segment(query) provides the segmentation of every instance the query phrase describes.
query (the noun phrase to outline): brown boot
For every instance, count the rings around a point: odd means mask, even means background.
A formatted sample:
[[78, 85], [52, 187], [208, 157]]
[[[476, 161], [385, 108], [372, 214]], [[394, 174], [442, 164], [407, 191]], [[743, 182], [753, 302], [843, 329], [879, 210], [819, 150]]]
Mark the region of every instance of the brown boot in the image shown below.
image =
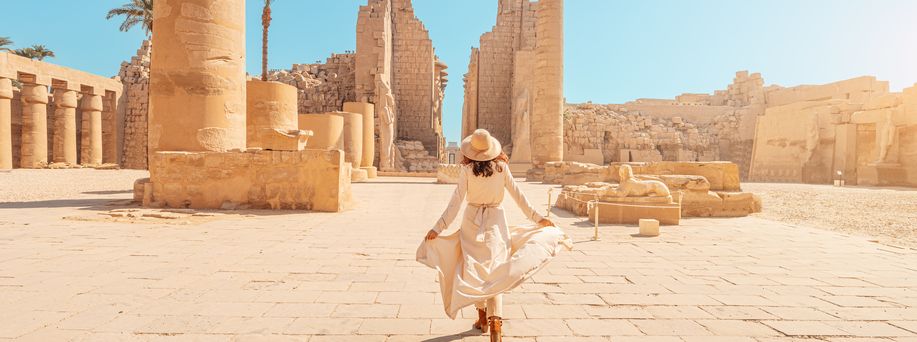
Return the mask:
[[486, 310], [482, 309], [477, 309], [478, 315], [479, 316], [478, 321], [474, 322], [473, 328], [478, 329], [482, 331], [482, 333], [487, 333], [489, 327], [486, 315]]
[[502, 342], [502, 321], [501, 317], [497, 316], [493, 316], [489, 318], [490, 331], [491, 329], [490, 336], [490, 342]]

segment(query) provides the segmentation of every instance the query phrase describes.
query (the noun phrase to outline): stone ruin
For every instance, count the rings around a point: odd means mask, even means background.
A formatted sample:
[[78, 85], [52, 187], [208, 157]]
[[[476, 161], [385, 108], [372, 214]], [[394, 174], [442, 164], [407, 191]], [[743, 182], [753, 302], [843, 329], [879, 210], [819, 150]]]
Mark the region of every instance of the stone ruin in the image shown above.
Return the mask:
[[299, 129], [296, 89], [285, 84], [247, 80], [245, 72], [245, 0], [203, 0], [192, 3], [181, 0], [157, 0], [154, 4], [153, 46], [160, 52], [152, 54], [150, 75], [149, 122], [150, 178], [137, 181], [135, 198], [141, 198], [144, 206], [154, 207], [206, 209], [297, 209], [336, 212], [347, 208], [351, 202], [350, 188], [352, 171], [341, 150], [303, 149], [312, 132]]
[[69, 168], [76, 167], [115, 168], [120, 161], [123, 137], [122, 124], [123, 116], [121, 102], [123, 91], [122, 83], [117, 80], [18, 56], [0, 51], [0, 169], [25, 168]]
[[[332, 55], [325, 63], [293, 65], [291, 69], [270, 71], [269, 80], [292, 85], [299, 90], [299, 112], [305, 114], [322, 114], [339, 111], [344, 102], [365, 102], [374, 104], [376, 117], [372, 122], [374, 151], [373, 164], [386, 172], [433, 172], [444, 156], [445, 142], [442, 129], [442, 107], [445, 88], [448, 82], [447, 66], [437, 58], [427, 30], [415, 14], [410, 0], [370, 0], [358, 13], [356, 52]], [[387, 95], [393, 100], [391, 104], [386, 104]], [[391, 139], [386, 135], [391, 130]]]
[[462, 133], [465, 137], [478, 128], [488, 129], [511, 153], [511, 165], [516, 172], [531, 170], [530, 177], [538, 180], [545, 163], [564, 160], [563, 141], [563, 49], [564, 45], [563, 32], [564, 0], [542, 0], [535, 2], [527, 0], [498, 0], [497, 22], [493, 30], [481, 36], [479, 48], [472, 48], [469, 66], [464, 78], [465, 92]]
[[765, 88], [760, 74], [744, 72], [739, 72], [726, 90], [719, 90], [711, 94], [682, 94], [673, 99], [640, 99], [622, 104], [568, 104], [565, 114], [565, 160], [599, 164], [623, 162], [684, 161], [688, 162], [729, 161], [739, 165], [741, 178], [746, 179], [750, 167], [757, 115], [763, 114], [765, 94]]
[[118, 76], [123, 84], [124, 94], [120, 105], [124, 110], [124, 138], [121, 162], [121, 167], [129, 169], [148, 169], [148, 135], [150, 66], [152, 48], [151, 41], [145, 40], [135, 56], [128, 62], [122, 63]]
[[902, 93], [891, 93], [887, 82], [877, 80], [873, 77], [862, 77], [823, 85], [775, 89], [767, 92], [767, 108], [759, 118], [749, 178], [754, 181], [777, 182], [830, 183], [834, 180], [843, 180], [847, 184], [917, 186], [917, 86], [905, 89]]
[[727, 89], [708, 94], [682, 94], [673, 99], [640, 99], [622, 104], [568, 104], [565, 112], [564, 159], [601, 165], [622, 162], [687, 161], [729, 161], [738, 165], [741, 179], [754, 181], [828, 184], [841, 179], [847, 184], [916, 186], [917, 182], [917, 156], [913, 155], [917, 120], [917, 110], [909, 107], [917, 88], [909, 88], [901, 93], [888, 92], [888, 83], [871, 77], [863, 77], [822, 85], [806, 85], [794, 87], [766, 86], [760, 74], [740, 71]]

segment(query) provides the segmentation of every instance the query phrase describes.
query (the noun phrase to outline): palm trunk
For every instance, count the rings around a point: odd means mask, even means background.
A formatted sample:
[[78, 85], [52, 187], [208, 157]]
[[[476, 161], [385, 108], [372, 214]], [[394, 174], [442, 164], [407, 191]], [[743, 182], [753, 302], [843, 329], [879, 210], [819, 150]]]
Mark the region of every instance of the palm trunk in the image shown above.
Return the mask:
[[263, 34], [262, 39], [263, 43], [262, 48], [262, 75], [261, 79], [265, 82], [268, 81], [268, 34], [271, 18], [271, 11], [268, 3], [264, 9], [262, 18], [263, 24]]

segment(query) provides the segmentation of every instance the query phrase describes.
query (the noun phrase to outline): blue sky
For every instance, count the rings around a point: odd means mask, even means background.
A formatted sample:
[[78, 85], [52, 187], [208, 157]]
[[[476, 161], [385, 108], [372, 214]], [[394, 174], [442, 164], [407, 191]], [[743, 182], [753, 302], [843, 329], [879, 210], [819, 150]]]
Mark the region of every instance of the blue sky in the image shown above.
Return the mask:
[[[566, 0], [566, 95], [569, 102], [617, 103], [643, 97], [672, 97], [683, 92], [709, 92], [726, 87], [738, 69], [762, 73], [767, 84], [791, 85], [824, 83], [864, 75], [875, 75], [890, 82], [894, 91], [917, 83], [917, 1], [909, 0], [630, 0]], [[104, 12], [128, 0], [37, 0], [21, 1], [4, 0], [0, 18], [0, 36], [9, 36], [20, 46], [42, 43], [55, 51], [58, 57], [49, 61], [103, 75], [115, 75], [121, 62], [133, 55], [144, 35], [138, 30], [126, 34], [117, 31], [118, 21], [105, 21]], [[357, 9], [366, 0], [276, 0], [271, 37], [271, 68], [287, 68], [294, 63], [307, 63], [323, 60], [332, 53], [355, 49], [355, 26]], [[448, 140], [459, 140], [462, 100], [462, 77], [467, 66], [470, 47], [478, 45], [479, 36], [494, 25], [497, 0], [414, 0], [417, 13], [430, 31], [437, 52], [450, 67], [450, 80], [445, 107], [444, 123]], [[248, 0], [248, 71], [259, 74], [260, 24], [260, 1]]]

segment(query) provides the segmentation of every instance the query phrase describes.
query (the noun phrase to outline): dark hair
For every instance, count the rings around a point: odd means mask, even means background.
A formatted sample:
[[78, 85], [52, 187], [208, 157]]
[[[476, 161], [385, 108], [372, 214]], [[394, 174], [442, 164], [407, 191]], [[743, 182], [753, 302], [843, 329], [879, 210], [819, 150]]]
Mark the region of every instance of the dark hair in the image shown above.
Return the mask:
[[503, 170], [499, 163], [500, 162], [509, 163], [509, 158], [505, 153], [501, 152], [496, 158], [488, 161], [475, 161], [463, 156], [462, 165], [472, 165], [473, 175], [481, 177], [491, 177], [494, 173], [494, 168], [498, 172], [502, 172]]

